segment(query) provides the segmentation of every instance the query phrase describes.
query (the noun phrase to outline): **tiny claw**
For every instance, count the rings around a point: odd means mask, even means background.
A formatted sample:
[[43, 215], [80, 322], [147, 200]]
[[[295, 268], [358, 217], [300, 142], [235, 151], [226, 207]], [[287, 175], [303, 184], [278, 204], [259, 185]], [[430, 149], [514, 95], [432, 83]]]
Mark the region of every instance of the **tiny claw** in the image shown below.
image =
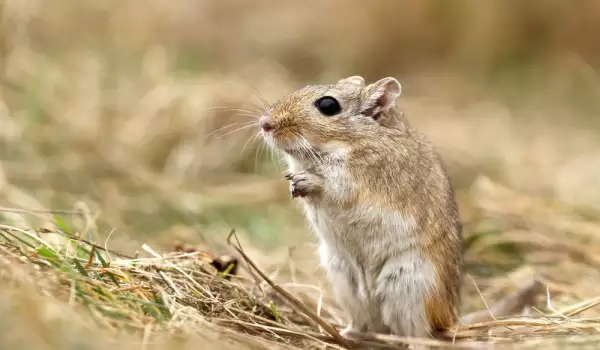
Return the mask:
[[295, 198], [299, 195], [298, 194], [297, 190], [293, 184], [290, 184], [290, 192], [291, 198]]
[[292, 198], [302, 197], [300, 198], [302, 198], [306, 196], [306, 193], [296, 188], [293, 188], [291, 192]]

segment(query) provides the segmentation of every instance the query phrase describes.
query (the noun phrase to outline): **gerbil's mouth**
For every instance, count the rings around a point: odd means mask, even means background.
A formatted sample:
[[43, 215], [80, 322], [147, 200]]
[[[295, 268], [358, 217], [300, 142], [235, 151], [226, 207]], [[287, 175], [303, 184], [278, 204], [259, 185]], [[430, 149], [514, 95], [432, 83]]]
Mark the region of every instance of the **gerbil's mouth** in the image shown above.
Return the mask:
[[267, 145], [274, 149], [282, 151], [287, 153], [292, 152], [294, 152], [294, 147], [290, 147], [290, 145], [286, 142], [281, 142], [278, 137], [275, 136], [273, 132], [262, 130], [261, 129], [261, 133]]

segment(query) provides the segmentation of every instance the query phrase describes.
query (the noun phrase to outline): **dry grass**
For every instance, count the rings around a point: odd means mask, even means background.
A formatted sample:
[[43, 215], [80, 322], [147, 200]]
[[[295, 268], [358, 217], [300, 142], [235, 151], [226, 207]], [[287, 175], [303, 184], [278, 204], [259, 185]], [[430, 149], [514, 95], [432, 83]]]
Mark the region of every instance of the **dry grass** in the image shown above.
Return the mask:
[[[40, 328], [34, 338], [50, 348], [71, 348], [83, 341], [76, 336], [61, 337], [60, 332], [97, 334], [102, 344], [127, 348], [136, 335], [144, 348], [167, 346], [198, 346], [232, 344], [232, 348], [322, 348], [325, 344], [342, 349], [340, 342], [326, 331], [328, 325], [343, 327], [341, 313], [325, 287], [311, 275], [295, 272], [293, 260], [263, 259], [268, 275], [245, 253], [236, 236], [231, 239], [232, 252], [238, 252], [237, 269], [232, 264], [218, 271], [212, 264], [215, 255], [195, 248], [159, 254], [147, 244], [142, 245], [143, 254], [130, 256], [111, 250], [111, 241], [97, 242], [91, 231], [73, 231], [60, 220], [51, 225], [56, 228], [35, 230], [17, 225], [18, 220], [33, 214], [26, 211], [4, 208], [0, 212], [12, 214], [13, 224], [0, 224], [1, 275], [7, 288], [3, 290], [5, 313], [19, 322], [9, 321], [11, 332], [1, 342], [22, 341], [36, 324]], [[457, 348], [480, 348], [486, 344], [532, 346], [541, 344], [559, 347], [570, 342], [595, 341], [600, 319], [594, 307], [600, 303], [600, 299], [594, 292], [599, 261], [593, 249], [600, 249], [597, 234], [600, 223], [581, 219], [562, 209], [551, 209], [534, 199], [517, 194], [483, 177], [476, 182], [474, 197], [479, 209], [506, 226], [501, 233], [489, 231], [469, 236], [467, 264], [497, 266], [518, 258], [517, 266], [508, 274], [479, 279], [479, 288], [484, 290], [483, 295], [473, 286], [466, 285], [466, 309], [481, 308], [485, 299], [489, 303], [530, 280], [534, 270], [551, 277], [544, 281], [549, 291], [530, 316], [518, 316], [487, 323], [462, 326], [448, 331], [445, 340], [434, 341], [403, 339], [381, 336], [380, 342], [352, 343], [352, 347], [395, 348], [402, 343], [428, 343]], [[558, 231], [551, 235], [537, 233], [548, 224], [549, 212], [553, 222], [562, 223], [562, 231], [576, 231], [587, 246], [568, 241]], [[528, 223], [515, 222], [515, 211], [528, 217]], [[123, 338], [114, 344], [107, 342], [116, 334]], [[71, 214], [91, 219], [83, 212]], [[85, 227], [93, 227], [95, 223], [87, 221]], [[307, 264], [301, 269], [308, 272], [311, 267]], [[29, 325], [18, 328], [20, 321]]]
[[[464, 312], [484, 307], [542, 273], [549, 291], [529, 314], [451, 331], [444, 343], [472, 347], [574, 347], [598, 342], [600, 242], [600, 97], [599, 7], [595, 2], [533, 1], [454, 1], [452, 7], [433, 0], [413, 4], [385, 1], [367, 5], [358, 1], [309, 1], [299, 5], [270, 1], [136, 1], [0, 0], [0, 275], [4, 283], [1, 293], [0, 349], [26, 345], [31, 349], [230, 348], [234, 349], [319, 348], [340, 346], [323, 324], [342, 325], [343, 317], [316, 262], [314, 241], [279, 175], [281, 168], [244, 125], [269, 102], [309, 82], [329, 82], [345, 75], [360, 74], [371, 80], [390, 75], [398, 77], [406, 91], [400, 102], [413, 124], [430, 135], [446, 161], [455, 185], [465, 226], [465, 259], [471, 279], [465, 279]], [[316, 324], [304, 317], [303, 307], [288, 300], [252, 270], [226, 238], [233, 227], [248, 257], [274, 282], [318, 317]], [[211, 269], [212, 254], [235, 254], [240, 262], [236, 276], [228, 280]], [[199, 249], [189, 254], [176, 250], [181, 244]]]

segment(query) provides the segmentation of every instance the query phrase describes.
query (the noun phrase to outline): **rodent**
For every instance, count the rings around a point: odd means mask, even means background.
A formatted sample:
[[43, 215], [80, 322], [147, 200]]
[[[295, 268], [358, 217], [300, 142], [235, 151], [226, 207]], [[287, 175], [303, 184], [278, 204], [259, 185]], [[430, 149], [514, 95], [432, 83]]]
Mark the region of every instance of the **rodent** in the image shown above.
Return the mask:
[[543, 287], [538, 277], [491, 307], [459, 318], [463, 269], [462, 247], [463, 237], [460, 215], [452, 184], [440, 156], [426, 136], [413, 128], [395, 103], [402, 90], [400, 83], [393, 77], [386, 77], [367, 86], [363, 77], [351, 76], [329, 85], [309, 85], [282, 98], [267, 108], [259, 120], [262, 136], [269, 146], [284, 153], [288, 168], [285, 178], [290, 181], [291, 196], [302, 201], [306, 218], [319, 239], [320, 262], [326, 271], [337, 299], [347, 314], [348, 322], [341, 335], [351, 339], [369, 338], [369, 334], [379, 333], [410, 337], [430, 337], [457, 324], [492, 321], [495, 317], [510, 315], [531, 305]]
[[394, 77], [386, 77], [367, 86], [362, 76], [351, 76], [330, 85], [309, 85], [282, 98], [268, 108], [259, 120], [266, 143], [285, 154], [289, 169], [285, 177], [291, 181], [291, 195], [302, 200], [305, 214], [320, 242], [320, 262], [326, 271], [336, 297], [350, 319], [341, 334], [349, 338], [360, 337], [361, 333], [371, 332], [416, 337], [428, 337], [433, 331], [446, 329], [457, 322], [460, 302], [460, 287], [462, 283], [462, 227], [452, 185], [440, 157], [426, 137], [412, 128], [395, 103], [401, 92], [401, 85]]

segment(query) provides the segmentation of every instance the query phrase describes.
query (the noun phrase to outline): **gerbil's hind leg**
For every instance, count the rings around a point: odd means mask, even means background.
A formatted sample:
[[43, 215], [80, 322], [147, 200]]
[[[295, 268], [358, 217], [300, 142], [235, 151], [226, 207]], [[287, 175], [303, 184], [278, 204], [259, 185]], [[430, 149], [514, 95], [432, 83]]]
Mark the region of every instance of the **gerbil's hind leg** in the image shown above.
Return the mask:
[[537, 279], [524, 286], [514, 293], [507, 296], [488, 309], [477, 311], [462, 317], [459, 323], [462, 324], [469, 324], [493, 321], [495, 317], [503, 317], [515, 315], [524, 311], [524, 309], [533, 305], [537, 296], [543, 291], [543, 284]]
[[335, 268], [330, 267], [327, 271], [332, 282], [332, 288], [338, 302], [344, 311], [347, 317], [347, 323], [345, 327], [341, 332], [341, 335], [352, 340], [360, 340], [364, 338], [364, 334], [369, 330], [369, 325], [371, 316], [369, 310], [364, 307], [358, 296], [357, 286], [349, 275]]
[[327, 245], [321, 244], [319, 252], [322, 265], [325, 269], [329, 278], [333, 293], [335, 294], [336, 299], [346, 315], [348, 324], [341, 332], [342, 336], [354, 340], [359, 340], [363, 338], [363, 333], [369, 330], [369, 325], [372, 318], [370, 311], [360, 296], [360, 283], [350, 263], [331, 253]]
[[376, 280], [376, 295], [381, 301], [381, 314], [383, 323], [388, 327], [391, 334], [402, 337], [402, 336], [422, 338], [427, 338], [431, 336], [429, 323], [426, 312], [425, 298], [434, 278], [433, 274], [427, 275], [416, 271], [416, 266], [422, 267], [419, 262], [413, 263], [405, 261], [411, 257], [401, 257], [395, 260], [388, 261], [381, 270]]
[[300, 197], [304, 197], [308, 195], [320, 192], [322, 188], [322, 179], [318, 176], [314, 174], [308, 172], [302, 171], [303, 172], [294, 173], [288, 172], [285, 174], [285, 178], [291, 181], [290, 189], [290, 193], [293, 198]]

